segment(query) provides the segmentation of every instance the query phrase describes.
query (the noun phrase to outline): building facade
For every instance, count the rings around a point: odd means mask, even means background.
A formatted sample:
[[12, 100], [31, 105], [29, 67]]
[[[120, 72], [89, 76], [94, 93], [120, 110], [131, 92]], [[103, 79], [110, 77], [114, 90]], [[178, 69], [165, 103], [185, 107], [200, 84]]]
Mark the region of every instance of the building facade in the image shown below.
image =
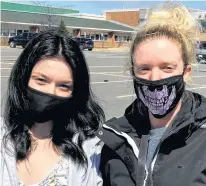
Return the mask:
[[[70, 35], [76, 37], [82, 37], [91, 38], [94, 42], [95, 47], [117, 47], [126, 45], [132, 40], [132, 36], [134, 32], [134, 28], [131, 26], [117, 22], [111, 21], [106, 20], [103, 16], [78, 14], [80, 13], [76, 10], [70, 9], [66, 9], [50, 7], [45, 7], [34, 5], [23, 4], [7, 2], [1, 2], [1, 36], [2, 44], [7, 44], [8, 38], [24, 32], [39, 32], [39, 31], [49, 27], [58, 27], [61, 20], [63, 20]], [[115, 41], [118, 35], [119, 39]]]
[[[49, 27], [58, 27], [61, 20], [63, 20], [70, 35], [74, 37], [80, 37], [91, 38], [94, 42], [95, 47], [113, 47], [128, 46], [133, 37], [135, 33], [136, 28], [145, 21], [149, 8], [131, 9], [127, 9], [107, 10], [103, 12], [103, 15], [87, 14], [81, 13], [77, 10], [65, 8], [61, 8], [45, 6], [34, 5], [28, 4], [23, 4], [8, 2], [1, 2], [1, 44], [5, 45], [8, 44], [8, 38], [25, 32], [38, 32], [45, 29]], [[202, 23], [206, 23], [206, 12], [201, 10], [193, 9], [189, 9], [190, 13], [197, 19]], [[201, 36], [201, 40], [206, 40], [205, 32]]]

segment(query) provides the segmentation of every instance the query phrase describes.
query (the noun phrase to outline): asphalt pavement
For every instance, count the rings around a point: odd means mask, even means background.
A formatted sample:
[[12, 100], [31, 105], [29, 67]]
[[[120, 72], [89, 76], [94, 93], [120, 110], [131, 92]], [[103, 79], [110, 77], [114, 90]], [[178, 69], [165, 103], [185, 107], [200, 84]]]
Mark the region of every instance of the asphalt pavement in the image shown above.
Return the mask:
[[[127, 64], [129, 60], [129, 54], [126, 52], [112, 52], [90, 51], [84, 51], [85, 56], [89, 67], [91, 78], [91, 83], [92, 89], [96, 96], [98, 101], [105, 111], [106, 117], [108, 119], [112, 117], [119, 117], [123, 114], [125, 109], [135, 98], [132, 81], [129, 73], [127, 69]], [[22, 50], [21, 48], [1, 48], [1, 100], [4, 101], [5, 100], [7, 84], [8, 84], [8, 78], [12, 67]], [[187, 85], [187, 89], [196, 92], [200, 93], [206, 97], [206, 64], [200, 64], [196, 65], [193, 65], [193, 71], [191, 81]], [[1, 102], [1, 109], [4, 109], [3, 102]]]

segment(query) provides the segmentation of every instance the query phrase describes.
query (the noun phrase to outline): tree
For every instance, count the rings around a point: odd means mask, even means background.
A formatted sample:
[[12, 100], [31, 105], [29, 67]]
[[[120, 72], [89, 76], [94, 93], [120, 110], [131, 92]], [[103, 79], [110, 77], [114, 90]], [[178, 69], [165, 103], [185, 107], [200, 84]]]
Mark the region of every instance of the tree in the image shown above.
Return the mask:
[[39, 21], [41, 22], [41, 29], [45, 30], [49, 29], [55, 25], [56, 25], [56, 21], [58, 18], [59, 17], [59, 13], [56, 11], [55, 11], [54, 7], [63, 8], [71, 8], [74, 6], [60, 6], [62, 7], [55, 6], [49, 2], [47, 1], [32, 1], [32, 4], [36, 5], [44, 12], [46, 13], [43, 14], [44, 16], [43, 20]]
[[62, 18], [61, 19], [59, 27], [59, 30], [63, 32], [67, 32], [67, 29], [64, 22]]
[[47, 2], [45, 1], [33, 1], [33, 4], [38, 6], [40, 9], [45, 11], [47, 13], [43, 14], [45, 15], [44, 18], [45, 16], [44, 20], [41, 20], [41, 26], [43, 30], [45, 30], [51, 27], [52, 23], [52, 17], [54, 13], [52, 12], [51, 11], [52, 6]]

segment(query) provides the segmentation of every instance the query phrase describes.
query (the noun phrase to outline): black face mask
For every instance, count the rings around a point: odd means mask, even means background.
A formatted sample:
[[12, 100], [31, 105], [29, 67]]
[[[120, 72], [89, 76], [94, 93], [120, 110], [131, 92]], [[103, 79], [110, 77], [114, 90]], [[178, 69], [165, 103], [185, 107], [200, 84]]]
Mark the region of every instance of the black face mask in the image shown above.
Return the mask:
[[134, 86], [137, 97], [148, 109], [152, 114], [155, 118], [162, 118], [172, 111], [179, 101], [180, 100], [185, 89], [185, 84], [183, 79], [183, 75], [177, 75], [179, 76], [175, 76], [160, 80], [154, 81], [146, 80], [141, 78], [135, 77], [134, 82]]
[[57, 119], [58, 117], [62, 117], [64, 113], [70, 114], [69, 113], [69, 111], [72, 107], [72, 103], [71, 105], [72, 100], [71, 97], [68, 98], [56, 96], [51, 94], [44, 93], [29, 87], [28, 88], [27, 93], [29, 100], [30, 105], [29, 110], [29, 114], [32, 120], [36, 122], [42, 123], [47, 121]]

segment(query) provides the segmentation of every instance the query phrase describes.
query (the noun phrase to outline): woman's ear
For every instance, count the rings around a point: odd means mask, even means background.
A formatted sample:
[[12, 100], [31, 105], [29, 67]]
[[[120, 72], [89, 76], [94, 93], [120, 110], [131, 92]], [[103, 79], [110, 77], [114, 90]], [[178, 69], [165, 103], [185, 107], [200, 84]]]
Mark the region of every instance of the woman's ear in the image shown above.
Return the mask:
[[183, 78], [184, 76], [184, 82], [186, 82], [190, 79], [192, 72], [192, 68], [190, 64], [188, 65], [187, 66], [184, 71]]

